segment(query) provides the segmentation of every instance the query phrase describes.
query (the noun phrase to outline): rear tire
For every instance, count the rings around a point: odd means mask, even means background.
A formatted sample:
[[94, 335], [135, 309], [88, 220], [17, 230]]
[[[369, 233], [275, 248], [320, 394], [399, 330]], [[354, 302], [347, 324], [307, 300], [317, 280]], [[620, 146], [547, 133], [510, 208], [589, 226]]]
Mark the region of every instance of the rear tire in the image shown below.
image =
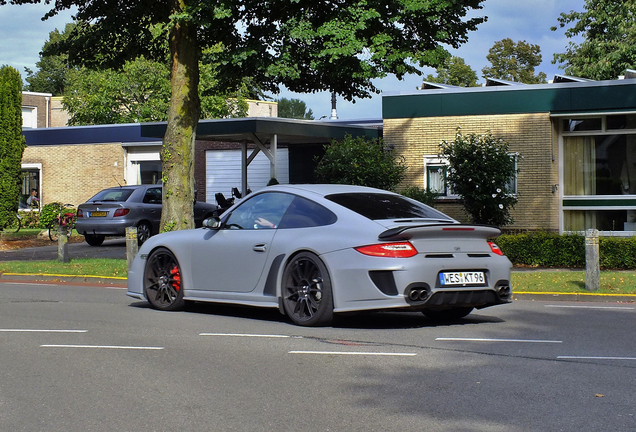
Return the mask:
[[456, 308], [442, 310], [427, 310], [421, 311], [425, 316], [430, 319], [442, 321], [450, 321], [457, 320], [463, 318], [472, 312], [473, 307], [460, 307]]
[[21, 227], [21, 219], [17, 214], [13, 214], [8, 217], [7, 223], [4, 229], [5, 232], [10, 233], [16, 233], [20, 231]]
[[105, 235], [90, 234], [86, 234], [85, 237], [85, 242], [91, 246], [101, 246], [105, 239]]
[[183, 298], [182, 280], [180, 267], [176, 258], [172, 252], [165, 248], [158, 248], [150, 254], [147, 260], [144, 272], [143, 283], [145, 296], [153, 308], [158, 310], [169, 311], [177, 310], [183, 308], [185, 302]]
[[53, 220], [53, 221], [49, 223], [48, 230], [49, 239], [53, 242], [57, 241], [58, 240], [59, 230], [59, 224], [57, 220]]
[[138, 245], [141, 246], [152, 234], [151, 226], [148, 223], [144, 222], [140, 222], [137, 227], [137, 233]]
[[323, 262], [314, 254], [307, 252], [302, 252], [295, 256], [286, 266], [283, 274], [281, 291], [285, 313], [295, 324], [305, 326], [321, 326], [330, 324], [333, 319], [333, 299], [331, 281], [327, 270]]

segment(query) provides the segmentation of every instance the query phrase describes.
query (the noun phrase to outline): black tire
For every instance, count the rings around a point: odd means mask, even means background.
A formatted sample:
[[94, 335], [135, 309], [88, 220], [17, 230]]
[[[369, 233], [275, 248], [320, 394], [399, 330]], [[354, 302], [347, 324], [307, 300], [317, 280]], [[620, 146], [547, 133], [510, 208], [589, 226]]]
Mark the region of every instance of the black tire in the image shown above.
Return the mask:
[[5, 232], [10, 233], [16, 233], [20, 231], [21, 227], [21, 218], [16, 214], [11, 214], [8, 218], [7, 223], [4, 229]]
[[85, 234], [85, 242], [91, 246], [100, 246], [104, 242], [105, 236], [106, 235], [89, 234]]
[[435, 320], [444, 321], [448, 321], [457, 320], [463, 318], [472, 312], [473, 307], [459, 307], [450, 309], [442, 310], [425, 310], [421, 312], [428, 318]]
[[49, 223], [48, 230], [49, 239], [53, 242], [57, 241], [58, 240], [59, 228], [59, 224], [57, 220], [54, 220]]
[[147, 260], [144, 272], [143, 282], [144, 286], [144, 293], [150, 304], [155, 309], [169, 311], [177, 310], [183, 308], [185, 302], [183, 298], [183, 291], [181, 283], [181, 272], [180, 267], [176, 258], [172, 252], [165, 248], [158, 248], [151, 253]]
[[150, 225], [146, 222], [140, 222], [137, 227], [137, 233], [138, 245], [141, 246], [152, 234], [152, 230]]
[[283, 274], [281, 291], [283, 300], [283, 306], [286, 314], [295, 324], [305, 326], [319, 326], [331, 324], [333, 317], [333, 299], [331, 281], [327, 270], [323, 262], [314, 254], [307, 252], [302, 252], [292, 258], [286, 266]]

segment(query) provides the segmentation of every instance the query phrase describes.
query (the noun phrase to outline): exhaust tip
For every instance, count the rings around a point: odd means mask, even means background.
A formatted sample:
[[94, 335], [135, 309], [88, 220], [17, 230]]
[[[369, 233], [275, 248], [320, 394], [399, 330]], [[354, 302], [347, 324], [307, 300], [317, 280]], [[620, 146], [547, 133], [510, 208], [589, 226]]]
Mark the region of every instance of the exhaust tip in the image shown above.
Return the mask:
[[430, 288], [425, 284], [423, 285], [419, 284], [414, 286], [408, 287], [405, 293], [409, 303], [414, 303], [419, 304], [424, 302], [429, 299], [430, 293]]

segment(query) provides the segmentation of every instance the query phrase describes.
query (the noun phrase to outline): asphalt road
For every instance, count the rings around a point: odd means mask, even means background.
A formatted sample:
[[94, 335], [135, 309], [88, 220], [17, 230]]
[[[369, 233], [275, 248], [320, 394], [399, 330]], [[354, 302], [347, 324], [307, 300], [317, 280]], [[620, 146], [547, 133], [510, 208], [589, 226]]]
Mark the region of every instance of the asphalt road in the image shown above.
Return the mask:
[[[101, 246], [95, 247], [89, 245], [85, 242], [67, 244], [70, 258], [103, 258], [126, 259], [126, 242], [125, 238], [107, 239]], [[31, 247], [13, 250], [8, 250], [0, 251], [0, 261], [13, 261], [17, 260], [24, 261], [55, 260], [58, 258], [58, 248], [57, 243], [52, 242], [50, 246]]]
[[305, 328], [292, 325], [276, 311], [215, 305], [196, 305], [184, 312], [165, 313], [149, 309], [146, 304], [126, 297], [123, 289], [110, 286], [74, 286], [0, 281], [0, 431], [393, 431], [636, 431], [636, 308], [635, 304], [520, 301], [475, 312], [459, 323], [437, 324], [416, 313], [368, 313], [341, 317], [332, 328]]

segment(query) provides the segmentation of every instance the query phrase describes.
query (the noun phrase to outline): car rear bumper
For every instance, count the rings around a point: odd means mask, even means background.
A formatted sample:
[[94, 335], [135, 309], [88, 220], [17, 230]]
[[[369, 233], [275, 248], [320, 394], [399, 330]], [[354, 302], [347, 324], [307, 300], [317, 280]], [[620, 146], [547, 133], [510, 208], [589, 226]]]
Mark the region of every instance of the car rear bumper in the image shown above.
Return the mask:
[[83, 235], [90, 234], [97, 234], [111, 236], [125, 236], [126, 228], [134, 225], [135, 224], [128, 220], [112, 221], [96, 223], [94, 221], [78, 219], [75, 225], [77, 232]]

